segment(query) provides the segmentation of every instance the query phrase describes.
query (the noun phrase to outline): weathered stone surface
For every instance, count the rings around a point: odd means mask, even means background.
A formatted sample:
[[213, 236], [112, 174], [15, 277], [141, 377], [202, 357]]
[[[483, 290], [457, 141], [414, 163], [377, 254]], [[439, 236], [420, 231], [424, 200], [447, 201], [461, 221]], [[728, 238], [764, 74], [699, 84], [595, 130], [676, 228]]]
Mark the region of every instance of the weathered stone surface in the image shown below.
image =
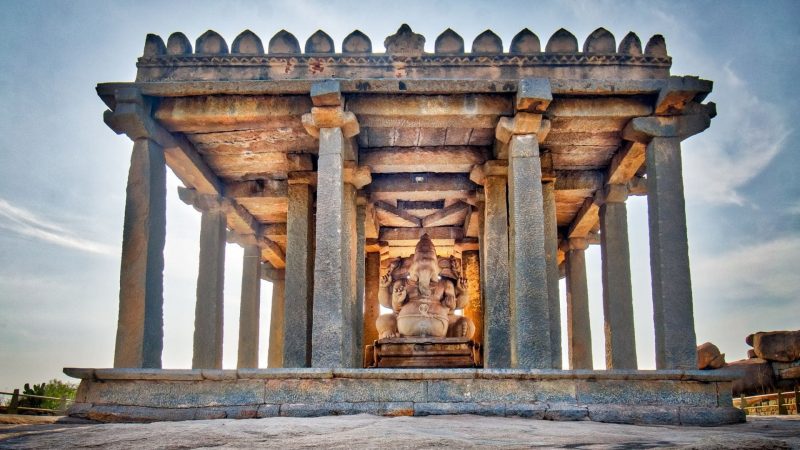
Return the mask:
[[[552, 94], [552, 90], [549, 79], [543, 78], [528, 78], [520, 80], [518, 84], [515, 107], [518, 111], [545, 112], [553, 99]], [[530, 132], [539, 133], [538, 127]]]
[[195, 309], [195, 324], [193, 348], [192, 368], [222, 368], [223, 333], [224, 269], [226, 234], [226, 216], [220, 209], [211, 209], [202, 213], [201, 218], [199, 267], [197, 283], [197, 301]]
[[725, 364], [725, 355], [721, 354], [717, 346], [709, 342], [705, 342], [697, 347], [697, 368], [702, 370], [722, 368]]
[[746, 395], [758, 395], [773, 392], [776, 383], [775, 374], [770, 363], [764, 359], [758, 358], [752, 358], [728, 363], [727, 368], [737, 374], [739, 378], [733, 381], [732, 388], [732, 392], [733, 396]]
[[365, 34], [358, 30], [355, 30], [345, 38], [342, 44], [342, 53], [371, 53], [372, 51], [371, 41]]
[[491, 30], [487, 29], [476, 37], [473, 42], [471, 52], [474, 53], [483, 53], [487, 54], [498, 53], [502, 53], [503, 49], [502, 40]]
[[589, 35], [586, 40], [583, 47], [583, 53], [614, 53], [616, 50], [616, 45], [614, 37], [610, 32], [603, 28], [598, 28]]
[[606, 367], [610, 369], [633, 369], [637, 368], [633, 307], [632, 287], [630, 271], [630, 259], [627, 226], [627, 212], [624, 200], [627, 194], [623, 192], [620, 199], [607, 196], [606, 201], [600, 208], [601, 244], [604, 324], [606, 351]]
[[[744, 411], [740, 409], [728, 406], [729, 407], [710, 408], [681, 406], [679, 412], [681, 425], [696, 426], [714, 426], [720, 424], [731, 424], [742, 423], [746, 421], [746, 417]], [[753, 444], [740, 442], [744, 447], [748, 447]], [[755, 444], [756, 447], [762, 444]], [[735, 445], [732, 441], [731, 445]]]
[[450, 28], [449, 28], [438, 36], [435, 42], [435, 53], [440, 54], [457, 54], [464, 53], [464, 42], [463, 38]]
[[192, 48], [191, 43], [187, 37], [183, 33], [179, 32], [175, 32], [170, 35], [167, 42], [167, 53], [171, 55], [186, 55], [192, 53]]
[[231, 53], [236, 54], [264, 55], [264, 48], [260, 38], [256, 34], [249, 30], [245, 30], [236, 37], [232, 45]]
[[553, 404], [549, 404], [545, 412], [544, 417], [545, 420], [561, 421], [575, 421], [586, 420], [588, 417], [588, 411], [586, 406], [574, 405], [566, 403], [555, 403]]
[[642, 406], [632, 409], [627, 406], [611, 405], [588, 405], [588, 418], [593, 421], [600, 422], [639, 425], [680, 425], [680, 408], [676, 406], [665, 407], [655, 406]]
[[558, 258], [557, 208], [554, 189], [556, 184], [552, 182], [542, 183], [543, 212], [544, 218], [545, 255], [547, 268], [548, 311], [550, 324], [550, 336], [551, 342], [550, 346], [552, 362], [550, 368], [562, 369], [561, 325], [559, 282], [560, 276]]
[[143, 53], [143, 57], [151, 57], [166, 54], [166, 47], [163, 41], [160, 36], [153, 34], [147, 34], [144, 48]]
[[118, 321], [114, 361], [114, 367], [143, 367], [160, 368], [163, 343], [163, 288], [164, 250], [166, 229], [166, 170], [162, 148], [149, 139], [138, 139], [134, 143], [127, 185], [122, 248]]
[[527, 380], [503, 379], [476, 379], [472, 380], [437, 380], [428, 382], [427, 391], [427, 401], [438, 402], [540, 402], [575, 403], [575, 384], [556, 381], [543, 381], [535, 384], [537, 388], [533, 389], [534, 384]]
[[[538, 155], [538, 144], [535, 134], [511, 137], [508, 182], [509, 228], [510, 303], [509, 308], [511, 319], [511, 367], [544, 369], [552, 367], [553, 361], [551, 348], [548, 281], [545, 248], [544, 211], [541, 178], [541, 164]], [[530, 154], [535, 156], [516, 156]]]
[[313, 194], [309, 185], [304, 183], [294, 183], [289, 185], [288, 198], [289, 210], [287, 218], [287, 263], [285, 291], [284, 332], [283, 363], [284, 367], [310, 367], [314, 280], [314, 250], [315, 229], [313, 209]]
[[335, 51], [334, 43], [331, 37], [322, 30], [318, 30], [309, 37], [305, 44], [305, 53], [334, 53]]
[[648, 209], [650, 245], [650, 256], [656, 342], [656, 364], [658, 369], [689, 368], [696, 367], [696, 348], [689, 263], [680, 149], [680, 141], [676, 138], [655, 138], [647, 145], [646, 158], [648, 173]]
[[297, 38], [293, 35], [285, 30], [281, 30], [271, 38], [268, 45], [268, 54], [293, 54], [300, 53], [300, 47]]
[[197, 38], [195, 45], [195, 53], [200, 54], [228, 54], [228, 47], [226, 42], [219, 34], [212, 30], [209, 30]]
[[407, 24], [403, 24], [394, 35], [389, 36], [385, 39], [384, 44], [387, 54], [402, 56], [420, 56], [424, 51], [424, 47], [425, 39], [422, 35], [414, 33]]
[[366, 254], [365, 269], [365, 295], [364, 300], [363, 339], [364, 345], [369, 345], [378, 339], [378, 334], [375, 322], [380, 314], [380, 306], [378, 300], [378, 281], [380, 277], [380, 253], [376, 252], [371, 252]]
[[512, 38], [509, 51], [512, 53], [537, 53], [541, 52], [540, 42], [538, 36], [528, 29], [526, 27]]
[[637, 55], [635, 56], [642, 55], [642, 49], [641, 42], [638, 36], [634, 32], [629, 32], [623, 39], [620, 43], [618, 50], [618, 53], [622, 54]]
[[421, 402], [426, 400], [426, 386], [424, 382], [405, 380], [393, 380], [389, 383], [384, 380], [364, 379], [335, 379], [330, 380], [322, 379], [298, 380], [287, 379], [266, 381], [266, 403], [314, 403], [337, 402], [382, 402], [405, 401]]
[[795, 331], [783, 331], [761, 332], [755, 333], [747, 337], [748, 344], [753, 346], [753, 349], [757, 357], [770, 361], [789, 362], [800, 360], [800, 330]]
[[286, 311], [285, 292], [285, 271], [276, 271], [280, 274], [272, 280], [272, 306], [270, 314], [270, 328], [268, 358], [267, 359], [269, 368], [278, 368], [285, 367], [284, 356], [286, 352], [285, 347], [287, 329], [285, 319], [287, 315]]
[[242, 277], [238, 350], [237, 368], [253, 368], [258, 367], [259, 328], [260, 306], [261, 264], [261, 252], [259, 247], [255, 245], [247, 245], [244, 249]]
[[665, 40], [662, 35], [657, 34], [651, 37], [647, 43], [645, 49], [645, 55], [656, 56], [664, 57], [667, 56], [667, 52]]
[[484, 342], [484, 367], [491, 368], [511, 367], [511, 329], [509, 295], [509, 250], [508, 213], [506, 199], [506, 178], [498, 176], [487, 176], [484, 182], [485, 197], [486, 201], [483, 240], [484, 264], [492, 269], [484, 272], [485, 297]]
[[595, 383], [588, 381], [576, 383], [577, 399], [580, 404], [607, 404], [630, 405], [684, 405], [714, 407], [718, 405], [718, 399], [715, 386], [711, 384], [675, 381], [661, 381], [657, 380], [645, 381], [638, 381], [633, 389], [629, 380], [605, 380]]
[[546, 53], [576, 53], [578, 50], [578, 45], [576, 37], [572, 33], [562, 28], [554, 33], [549, 39], [545, 49]]
[[593, 369], [588, 290], [586, 274], [585, 250], [588, 245], [585, 239], [573, 237], [570, 241], [570, 248], [566, 257], [567, 313], [568, 339], [569, 369]]

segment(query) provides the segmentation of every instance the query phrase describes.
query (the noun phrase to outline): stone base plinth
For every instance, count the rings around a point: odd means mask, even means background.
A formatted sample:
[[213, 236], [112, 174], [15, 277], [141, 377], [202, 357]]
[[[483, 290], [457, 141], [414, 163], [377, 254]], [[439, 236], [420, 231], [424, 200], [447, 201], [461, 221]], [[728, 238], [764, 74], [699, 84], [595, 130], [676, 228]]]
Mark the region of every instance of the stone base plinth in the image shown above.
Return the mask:
[[287, 416], [313, 416], [366, 413], [393, 416], [403, 415], [466, 414], [526, 417], [553, 420], [578, 420], [638, 424], [720, 425], [745, 421], [744, 413], [732, 406], [731, 389], [732, 374], [726, 371], [576, 371], [485, 369], [274, 369], [204, 370], [107, 369], [68, 369], [64, 373], [81, 380], [75, 403], [68, 411], [68, 415], [102, 421], [148, 421]]
[[367, 346], [368, 360], [368, 366], [374, 368], [474, 368], [479, 366], [480, 357], [478, 345], [466, 338], [393, 338], [377, 340], [372, 346]]

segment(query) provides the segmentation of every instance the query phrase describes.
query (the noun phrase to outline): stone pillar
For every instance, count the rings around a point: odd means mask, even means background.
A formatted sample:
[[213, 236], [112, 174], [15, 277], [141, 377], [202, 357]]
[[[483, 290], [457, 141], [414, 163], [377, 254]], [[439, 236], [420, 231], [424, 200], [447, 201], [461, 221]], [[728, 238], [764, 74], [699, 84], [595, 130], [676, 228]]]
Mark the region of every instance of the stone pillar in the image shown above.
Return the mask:
[[536, 134], [512, 135], [509, 145], [508, 192], [509, 215], [510, 299], [512, 350], [511, 367], [543, 369], [552, 367], [553, 363], [551, 348], [548, 281], [547, 264], [545, 252], [544, 213], [538, 140]]
[[287, 330], [285, 320], [286, 315], [285, 300], [285, 278], [286, 272], [283, 270], [274, 270], [270, 278], [272, 285], [272, 300], [268, 356], [268, 368], [277, 368], [288, 367], [284, 364], [285, 346], [285, 338]]
[[351, 343], [345, 341], [345, 321], [348, 315], [347, 282], [350, 276], [349, 258], [345, 254], [345, 234], [349, 232], [345, 227], [343, 160], [344, 140], [341, 130], [337, 128], [320, 129], [320, 138], [316, 230], [316, 248], [314, 272], [312, 347], [312, 367], [346, 367], [350, 361], [347, 349]]
[[483, 317], [484, 311], [482, 299], [480, 260], [479, 252], [475, 250], [467, 250], [462, 252], [462, 263], [464, 274], [467, 279], [467, 289], [469, 300], [468, 306], [464, 310], [464, 316], [470, 318], [475, 326], [475, 334], [473, 340], [476, 342], [482, 342], [483, 338]]
[[606, 369], [637, 369], [634, 323], [629, 248], [627, 228], [627, 217], [625, 201], [627, 197], [627, 187], [623, 185], [607, 185], [604, 203], [600, 207], [599, 212], [601, 231], [601, 245], [604, 323], [606, 352]]
[[238, 353], [237, 368], [258, 368], [259, 344], [260, 306], [261, 264], [261, 248], [254, 243], [244, 246], [239, 327]]
[[166, 173], [163, 149], [151, 139], [141, 138], [134, 141], [127, 184], [120, 276], [119, 311], [114, 360], [114, 368], [160, 368], [163, 343], [163, 288], [164, 250], [166, 229]]
[[582, 369], [593, 369], [591, 335], [588, 290], [586, 274], [585, 249], [589, 246], [586, 238], [570, 238], [569, 243], [569, 249], [566, 256], [567, 310], [569, 370]]
[[[624, 139], [647, 144], [645, 154], [647, 171], [650, 256], [655, 333], [656, 369], [692, 369], [696, 367], [696, 337], [694, 327], [692, 298], [680, 145], [681, 141], [706, 129], [716, 114], [715, 105], [711, 103], [704, 105], [691, 101], [686, 101], [671, 105], [672, 94], [681, 94], [681, 89], [671, 90], [669, 82], [659, 95], [656, 111], [676, 115], [634, 118], [626, 126], [622, 134]], [[677, 97], [682, 99], [688, 94], [690, 100], [694, 94], [690, 88]], [[696, 83], [694, 79], [685, 79], [679, 82]]]
[[192, 368], [222, 369], [223, 336], [223, 304], [224, 266], [226, 238], [226, 219], [225, 214], [220, 208], [209, 206], [201, 214], [200, 249], [199, 266], [197, 286], [197, 299], [195, 311], [195, 323]]
[[355, 305], [353, 316], [353, 321], [355, 334], [354, 341], [354, 353], [356, 367], [360, 367], [363, 360], [364, 342], [364, 327], [365, 291], [365, 243], [366, 198], [359, 196], [356, 211], [356, 249], [355, 254], [356, 272], [356, 287]]
[[363, 329], [364, 345], [370, 345], [378, 339], [378, 335], [376, 325], [376, 321], [380, 313], [380, 307], [378, 299], [378, 284], [380, 276], [380, 252], [371, 252], [366, 254], [365, 270], [364, 309]]
[[489, 368], [511, 368], [511, 327], [509, 297], [509, 263], [508, 218], [506, 198], [506, 177], [499, 175], [486, 176], [484, 183], [485, 203], [484, 236], [485, 265], [491, 268], [485, 271], [485, 278], [484, 367]]
[[354, 351], [354, 338], [359, 332], [354, 329], [353, 314], [355, 307], [356, 266], [355, 262], [356, 244], [356, 190], [363, 186], [353, 180], [361, 173], [353, 162], [356, 158], [357, 150], [350, 139], [359, 133], [359, 126], [354, 114], [345, 110], [339, 82], [334, 79], [314, 83], [311, 88], [312, 111], [302, 117], [303, 126], [311, 135], [319, 138], [318, 178], [313, 302], [312, 347], [311, 357], [312, 367], [361, 367], [361, 361]]
[[313, 174], [303, 173], [305, 176], [292, 172], [289, 177], [288, 198], [285, 291], [285, 308], [282, 322], [285, 327], [283, 347], [283, 367], [309, 367], [311, 363], [311, 345], [314, 278], [314, 254], [315, 234], [312, 184]]
[[545, 252], [547, 271], [548, 305], [550, 323], [551, 353], [552, 360], [551, 367], [555, 369], [562, 369], [562, 363], [560, 300], [559, 287], [560, 273], [558, 265], [558, 237], [555, 196], [555, 182], [550, 181], [542, 184], [544, 220]]
[[651, 271], [656, 341], [656, 369], [696, 369], [696, 340], [695, 336], [684, 195], [683, 190], [680, 145], [680, 139], [655, 137], [647, 146], [646, 161], [648, 172], [648, 205]]

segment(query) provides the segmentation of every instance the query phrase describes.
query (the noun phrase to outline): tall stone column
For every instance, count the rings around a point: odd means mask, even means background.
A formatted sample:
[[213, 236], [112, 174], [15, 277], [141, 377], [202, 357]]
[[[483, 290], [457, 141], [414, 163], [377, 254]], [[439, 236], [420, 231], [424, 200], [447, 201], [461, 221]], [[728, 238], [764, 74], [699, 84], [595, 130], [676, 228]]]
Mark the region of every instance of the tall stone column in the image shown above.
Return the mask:
[[479, 251], [473, 250], [468, 250], [462, 252], [462, 263], [464, 274], [467, 280], [467, 291], [469, 300], [469, 304], [464, 310], [464, 316], [470, 318], [475, 326], [475, 331], [474, 340], [481, 343], [483, 339], [483, 318], [484, 310], [482, 298], [480, 260]]
[[548, 304], [550, 322], [551, 354], [552, 360], [551, 367], [555, 369], [562, 369], [561, 328], [560, 303], [559, 285], [560, 275], [558, 264], [558, 237], [555, 196], [555, 181], [542, 183], [544, 221], [545, 253], [547, 272]]
[[544, 369], [553, 367], [550, 331], [550, 301], [548, 287], [547, 259], [545, 255], [544, 210], [542, 196], [541, 167], [536, 134], [512, 136], [509, 145], [508, 197], [510, 222], [509, 238], [510, 268], [510, 306], [512, 325], [512, 367]]
[[261, 278], [261, 248], [254, 242], [244, 246], [240, 311], [237, 368], [258, 368], [259, 358], [260, 292]]
[[633, 309], [633, 305], [626, 209], [627, 189], [626, 185], [607, 185], [604, 202], [600, 207], [599, 212], [601, 231], [601, 245], [604, 323], [606, 352], [606, 369], [637, 369], [637, 363]]
[[270, 321], [270, 327], [268, 357], [268, 368], [278, 368], [287, 367], [284, 362], [284, 356], [286, 355], [285, 346], [286, 341], [285, 338], [287, 330], [285, 320], [286, 313], [285, 300], [285, 280], [286, 270], [272, 270], [269, 272], [268, 278], [272, 285], [272, 297], [271, 301], [272, 305]]
[[569, 248], [566, 258], [567, 304], [568, 347], [570, 370], [583, 369], [593, 369], [591, 336], [588, 289], [586, 274], [585, 249], [589, 246], [586, 238], [570, 238], [569, 243]]
[[166, 171], [163, 149], [155, 142], [145, 137], [134, 141], [127, 184], [120, 277], [119, 312], [114, 359], [114, 368], [160, 368], [163, 343], [163, 288], [164, 250], [166, 229]]
[[485, 264], [492, 269], [485, 270], [485, 279], [484, 366], [488, 368], [511, 368], [511, 328], [509, 296], [509, 263], [508, 216], [506, 198], [506, 177], [499, 173], [486, 176], [484, 183], [485, 204], [484, 237]]
[[289, 174], [285, 290], [285, 303], [286, 307], [283, 311], [282, 323], [284, 327], [283, 358], [283, 367], [309, 367], [311, 363], [312, 315], [313, 311], [315, 229], [314, 219], [312, 186], [316, 183], [316, 174], [306, 172], [296, 173]]
[[681, 90], [670, 90], [669, 84], [660, 93], [656, 110], [674, 113], [673, 109], [681, 109], [680, 115], [633, 118], [623, 131], [623, 138], [629, 140], [647, 144], [645, 155], [647, 171], [648, 191], [648, 209], [652, 290], [654, 313], [656, 360], [656, 369], [696, 369], [696, 337], [694, 327], [692, 298], [680, 145], [681, 141], [706, 129], [716, 113], [713, 103], [703, 105], [692, 102], [685, 102], [668, 109], [670, 99]]
[[378, 295], [380, 272], [380, 252], [371, 252], [366, 254], [365, 268], [364, 311], [363, 327], [364, 339], [364, 345], [370, 345], [378, 339], [378, 335], [376, 325], [376, 321], [380, 313], [380, 307], [378, 299]]
[[356, 209], [356, 249], [355, 253], [356, 273], [356, 281], [355, 285], [356, 291], [353, 319], [355, 333], [354, 342], [354, 354], [356, 367], [360, 367], [360, 362], [363, 362], [364, 341], [365, 278], [365, 261], [366, 263], [365, 243], [366, 198], [359, 196]]
[[[318, 180], [316, 230], [316, 247], [314, 271], [312, 343], [312, 367], [359, 367], [361, 362], [354, 354], [353, 338], [356, 334], [352, 317], [355, 301], [355, 264], [354, 255], [356, 251], [355, 226], [356, 189], [360, 187], [345, 179], [345, 161], [355, 161], [353, 143], [348, 139], [358, 134], [358, 124], [353, 113], [345, 111], [339, 83], [333, 80], [312, 84], [311, 95], [314, 106], [311, 112], [303, 116], [303, 125], [310, 134], [319, 138]], [[351, 168], [348, 173], [352, 175], [356, 168]]]
[[218, 205], [207, 204], [203, 209], [201, 216], [199, 271], [197, 285], [197, 299], [195, 311], [195, 323], [192, 368], [222, 369], [223, 333], [223, 304], [224, 266], [226, 238], [226, 219], [225, 214]]

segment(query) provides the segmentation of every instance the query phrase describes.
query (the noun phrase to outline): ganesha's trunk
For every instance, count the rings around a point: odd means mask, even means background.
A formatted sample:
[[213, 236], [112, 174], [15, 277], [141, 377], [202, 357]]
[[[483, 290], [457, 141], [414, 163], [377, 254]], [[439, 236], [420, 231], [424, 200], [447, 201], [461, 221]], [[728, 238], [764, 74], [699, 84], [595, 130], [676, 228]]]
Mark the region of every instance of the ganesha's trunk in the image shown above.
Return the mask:
[[434, 275], [434, 271], [429, 268], [422, 268], [417, 271], [418, 284], [418, 288], [422, 297], [430, 297], [431, 293], [431, 282]]

